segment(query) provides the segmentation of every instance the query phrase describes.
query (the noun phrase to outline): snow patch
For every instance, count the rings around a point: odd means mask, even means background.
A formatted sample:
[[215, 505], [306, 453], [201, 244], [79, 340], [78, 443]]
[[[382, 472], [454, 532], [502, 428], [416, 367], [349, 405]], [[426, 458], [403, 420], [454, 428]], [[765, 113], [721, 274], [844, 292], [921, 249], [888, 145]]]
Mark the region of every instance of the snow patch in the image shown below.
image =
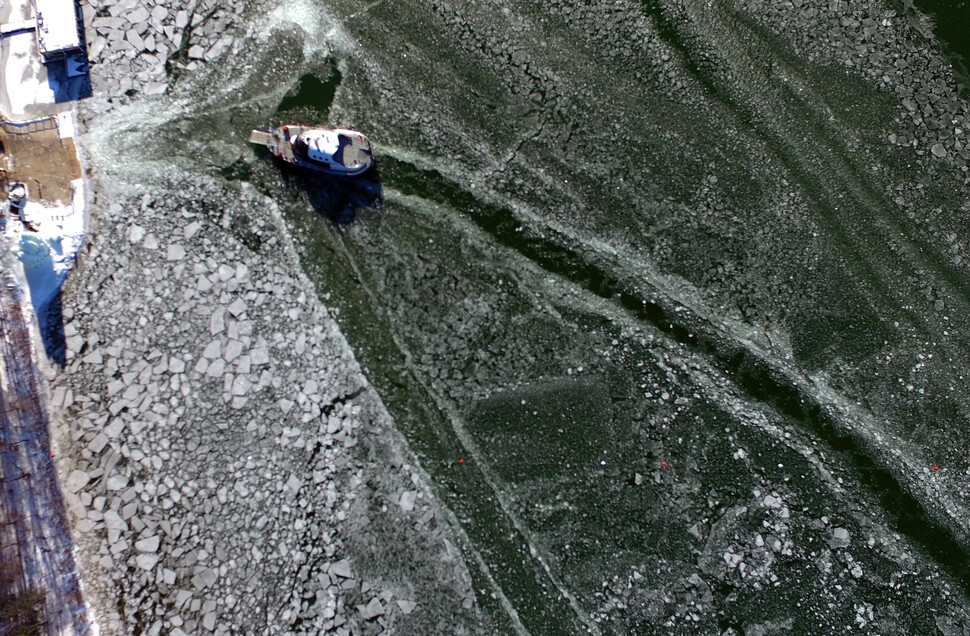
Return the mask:
[[33, 229], [26, 228], [16, 217], [7, 219], [6, 235], [18, 240], [11, 240], [11, 250], [21, 264], [27, 292], [36, 315], [42, 315], [41, 309], [55, 298], [74, 263], [76, 254], [83, 241], [84, 231], [84, 184], [82, 178], [72, 181], [72, 205], [48, 207], [29, 200], [24, 208], [24, 217]]
[[7, 103], [2, 105], [9, 109], [9, 116], [16, 117], [26, 115], [28, 107], [38, 104], [55, 104], [55, 95], [49, 84], [46, 69], [43, 65], [40, 56], [35, 54], [36, 39], [28, 35], [18, 35], [5, 38], [4, 43], [8, 50], [7, 60], [2, 74], [4, 83], [3, 87]]
[[57, 119], [58, 135], [61, 140], [74, 137], [75, 131], [73, 111], [66, 111], [58, 114]]

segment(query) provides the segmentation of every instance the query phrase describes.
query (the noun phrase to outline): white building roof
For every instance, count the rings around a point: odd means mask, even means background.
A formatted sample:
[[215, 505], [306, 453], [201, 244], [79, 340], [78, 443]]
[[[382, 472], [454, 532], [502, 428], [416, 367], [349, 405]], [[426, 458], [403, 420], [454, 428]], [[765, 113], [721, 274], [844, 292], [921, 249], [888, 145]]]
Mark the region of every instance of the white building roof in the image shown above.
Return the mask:
[[42, 54], [46, 56], [53, 54], [70, 51], [80, 48], [81, 44], [78, 29], [76, 8], [74, 0], [36, 0], [37, 31], [39, 47]]

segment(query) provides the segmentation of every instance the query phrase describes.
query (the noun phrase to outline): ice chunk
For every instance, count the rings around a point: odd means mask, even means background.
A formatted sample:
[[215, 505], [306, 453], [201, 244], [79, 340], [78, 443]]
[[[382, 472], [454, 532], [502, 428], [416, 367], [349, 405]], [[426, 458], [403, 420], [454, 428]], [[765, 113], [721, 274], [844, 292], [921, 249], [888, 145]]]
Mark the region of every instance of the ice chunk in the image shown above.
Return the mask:
[[331, 565], [330, 569], [330, 573], [340, 577], [348, 579], [352, 577], [351, 569], [349, 561], [346, 558]]
[[158, 551], [160, 543], [160, 537], [154, 536], [139, 540], [135, 544], [135, 548], [141, 552], [153, 553]]
[[384, 614], [384, 609], [379, 599], [375, 597], [370, 600], [370, 601], [366, 606], [362, 605], [358, 605], [357, 608], [360, 613], [365, 620], [371, 620]]
[[401, 496], [399, 504], [404, 512], [410, 512], [414, 509], [416, 497], [416, 492], [412, 490], [409, 490], [404, 492]]

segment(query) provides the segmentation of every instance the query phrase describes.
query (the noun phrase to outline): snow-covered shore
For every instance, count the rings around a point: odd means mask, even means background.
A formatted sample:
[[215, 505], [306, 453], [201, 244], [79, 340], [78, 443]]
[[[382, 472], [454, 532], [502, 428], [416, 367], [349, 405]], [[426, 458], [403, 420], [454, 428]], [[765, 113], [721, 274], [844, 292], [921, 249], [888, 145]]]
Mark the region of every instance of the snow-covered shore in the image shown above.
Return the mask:
[[10, 242], [10, 253], [17, 258], [14, 268], [37, 316], [43, 316], [48, 305], [55, 299], [75, 262], [76, 255], [84, 240], [85, 216], [85, 188], [83, 178], [72, 181], [73, 199], [70, 205], [46, 205], [33, 201], [27, 203], [24, 216], [32, 229], [26, 228], [17, 217], [7, 219], [5, 231]]

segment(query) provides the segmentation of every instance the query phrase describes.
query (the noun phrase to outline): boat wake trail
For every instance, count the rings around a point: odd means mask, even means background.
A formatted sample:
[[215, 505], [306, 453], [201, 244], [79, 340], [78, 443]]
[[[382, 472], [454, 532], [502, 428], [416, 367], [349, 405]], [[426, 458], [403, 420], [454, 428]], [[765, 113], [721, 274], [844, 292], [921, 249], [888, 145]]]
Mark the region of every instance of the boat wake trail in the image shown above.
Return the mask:
[[[386, 186], [408, 196], [414, 196], [446, 206], [452, 214], [461, 211], [494, 243], [510, 249], [544, 271], [611, 304], [613, 312], [622, 313], [628, 322], [662, 334], [684, 350], [701, 357], [711, 372], [730, 379], [730, 391], [784, 422], [785, 428], [823, 445], [823, 454], [836, 458], [835, 463], [879, 500], [894, 529], [921, 546], [970, 593], [970, 538], [960, 521], [965, 514], [962, 505], [940, 491], [936, 502], [919, 499], [927, 484], [906, 475], [919, 465], [910, 448], [908, 454], [901, 440], [889, 438], [887, 432], [820, 381], [804, 377], [788, 365], [779, 364], [774, 355], [723, 325], [717, 324], [651, 282], [651, 277], [628, 276], [623, 281], [615, 273], [634, 269], [627, 263], [618, 262], [617, 255], [581, 254], [537, 231], [523, 232], [521, 222], [511, 209], [482, 202], [434, 170], [423, 170], [401, 161], [384, 159], [382, 171]], [[581, 241], [569, 241], [579, 248]]]
[[[374, 116], [386, 130], [377, 149], [385, 206], [380, 218], [333, 235], [292, 211], [310, 275], [345, 313], [377, 315], [376, 325], [342, 324], [400, 425], [526, 629], [542, 631], [535, 604], [554, 590], [570, 601], [557, 616], [581, 618], [571, 628], [628, 632], [646, 612], [671, 629], [697, 621], [719, 630], [754, 627], [753, 606], [772, 616], [809, 585], [820, 600], [802, 608], [804, 619], [837, 625], [854, 621], [851, 603], [829, 597], [828, 586], [846, 576], [859, 583], [854, 598], [891, 595], [878, 577], [904, 577], [911, 558], [935, 573], [922, 588], [970, 590], [967, 510], [954, 488], [960, 467], [944, 474], [925, 466], [928, 446], [936, 458], [947, 444], [916, 405], [962, 421], [967, 413], [948, 365], [966, 368], [956, 316], [967, 301], [961, 270], [931, 224], [913, 219], [908, 158], [881, 143], [899, 105], [862, 79], [810, 64], [745, 8], [652, 2], [613, 5], [609, 29], [598, 12], [566, 2], [544, 18], [525, 2], [502, 14], [502, 32], [476, 28], [496, 21], [490, 11], [437, 3], [396, 16], [393, 28], [383, 6], [353, 28], [360, 43], [408, 28], [407, 62], [371, 50], [374, 90], [393, 111]], [[528, 578], [491, 535], [481, 527], [511, 527], [534, 557]], [[455, 479], [456, 457], [472, 458], [474, 481]], [[410, 144], [394, 135], [411, 129], [421, 120], [422, 139]], [[427, 75], [430, 51], [444, 46], [448, 55]], [[944, 196], [924, 180], [920, 196]], [[422, 116], [426, 100], [438, 108], [433, 120]], [[861, 535], [874, 553], [853, 548]], [[340, 271], [352, 260], [353, 277]]]

